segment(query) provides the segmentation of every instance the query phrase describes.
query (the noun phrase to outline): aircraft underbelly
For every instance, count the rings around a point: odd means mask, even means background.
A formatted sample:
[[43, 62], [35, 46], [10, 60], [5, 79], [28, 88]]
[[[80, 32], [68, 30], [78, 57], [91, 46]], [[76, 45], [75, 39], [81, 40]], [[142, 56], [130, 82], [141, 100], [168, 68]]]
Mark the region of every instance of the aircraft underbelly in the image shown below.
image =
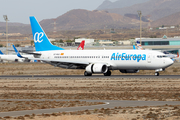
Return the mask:
[[146, 65], [145, 62], [140, 61], [142, 62], [132, 61], [118, 61], [117, 63], [116, 61], [116, 65], [115, 63], [113, 67], [115, 69], [119, 69], [117, 70], [122, 69], [140, 69], [138, 70], [142, 69], [146, 69]]

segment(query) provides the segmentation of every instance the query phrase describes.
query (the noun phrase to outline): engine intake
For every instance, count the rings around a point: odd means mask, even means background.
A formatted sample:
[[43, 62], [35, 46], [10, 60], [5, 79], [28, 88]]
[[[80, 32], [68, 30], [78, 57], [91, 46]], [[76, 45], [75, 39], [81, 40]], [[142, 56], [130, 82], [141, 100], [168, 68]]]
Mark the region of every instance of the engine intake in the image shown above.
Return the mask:
[[122, 73], [138, 73], [140, 71], [138, 70], [118, 70]]
[[107, 65], [99, 63], [95, 63], [97, 64], [91, 64], [86, 67], [86, 71], [89, 73], [106, 73], [108, 69]]

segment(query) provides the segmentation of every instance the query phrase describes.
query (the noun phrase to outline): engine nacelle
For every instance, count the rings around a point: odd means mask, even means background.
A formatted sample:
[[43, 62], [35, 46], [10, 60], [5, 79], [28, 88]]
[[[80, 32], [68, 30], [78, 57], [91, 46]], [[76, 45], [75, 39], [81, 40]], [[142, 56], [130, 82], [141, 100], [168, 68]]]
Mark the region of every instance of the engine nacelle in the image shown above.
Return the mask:
[[108, 69], [107, 65], [99, 63], [95, 63], [97, 64], [91, 64], [86, 67], [86, 72], [91, 73], [105, 73], [109, 70]]
[[118, 70], [122, 73], [138, 73], [140, 71], [138, 70]]

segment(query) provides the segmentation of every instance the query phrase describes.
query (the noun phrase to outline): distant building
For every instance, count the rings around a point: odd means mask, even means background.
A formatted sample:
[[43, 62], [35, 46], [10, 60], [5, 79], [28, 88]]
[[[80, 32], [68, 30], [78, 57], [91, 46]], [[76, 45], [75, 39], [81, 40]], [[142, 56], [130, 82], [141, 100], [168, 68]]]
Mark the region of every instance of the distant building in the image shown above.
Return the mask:
[[80, 44], [84, 39], [85, 41], [85, 45], [92, 45], [94, 43], [94, 39], [81, 38], [77, 38], [79, 39], [75, 39], [75, 44]]
[[56, 39], [50, 38], [49, 39], [51, 42], [53, 41], [56, 41]]
[[[142, 41], [142, 45], [148, 46], [149, 45], [180, 45], [180, 38], [168, 38], [162, 37], [164, 38], [142, 38], [142, 39], [141, 43]], [[135, 39], [139, 41], [140, 41], [140, 39]]]
[[[180, 52], [180, 37], [177, 37], [177, 36], [173, 38], [167, 38], [167, 36], [163, 36], [163, 38], [142, 38], [142, 40], [141, 41], [143, 46], [141, 47], [147, 48], [151, 48], [153, 50], [167, 51], [173, 54], [179, 54]], [[140, 41], [139, 37], [138, 39], [137, 37], [136, 41]]]
[[131, 43], [131, 41], [129, 40], [125, 40], [121, 41], [118, 41], [118, 44], [121, 45], [130, 45]]
[[115, 44], [112, 40], [99, 40], [99, 44], [101, 45], [112, 46]]
[[157, 29], [162, 30], [171, 29], [175, 29], [175, 26], [171, 26], [169, 27], [160, 27]]
[[160, 27], [157, 29], [161, 30], [165, 30], [169, 28], [170, 27]]

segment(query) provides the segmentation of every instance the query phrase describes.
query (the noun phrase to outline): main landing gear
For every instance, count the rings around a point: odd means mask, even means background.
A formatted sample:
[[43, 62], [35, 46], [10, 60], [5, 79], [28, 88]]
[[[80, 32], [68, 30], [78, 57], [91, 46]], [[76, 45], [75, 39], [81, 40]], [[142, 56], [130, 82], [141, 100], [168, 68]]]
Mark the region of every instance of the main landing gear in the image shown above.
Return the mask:
[[92, 76], [92, 73], [88, 73], [86, 70], [84, 73], [84, 76]]
[[[108, 70], [105, 74], [104, 72], [104, 76], [111, 76], [111, 71]], [[84, 76], [92, 76], [92, 73], [88, 73], [86, 70], [84, 73]]]
[[111, 76], [111, 71], [108, 70], [105, 74], [104, 72], [104, 76]]

